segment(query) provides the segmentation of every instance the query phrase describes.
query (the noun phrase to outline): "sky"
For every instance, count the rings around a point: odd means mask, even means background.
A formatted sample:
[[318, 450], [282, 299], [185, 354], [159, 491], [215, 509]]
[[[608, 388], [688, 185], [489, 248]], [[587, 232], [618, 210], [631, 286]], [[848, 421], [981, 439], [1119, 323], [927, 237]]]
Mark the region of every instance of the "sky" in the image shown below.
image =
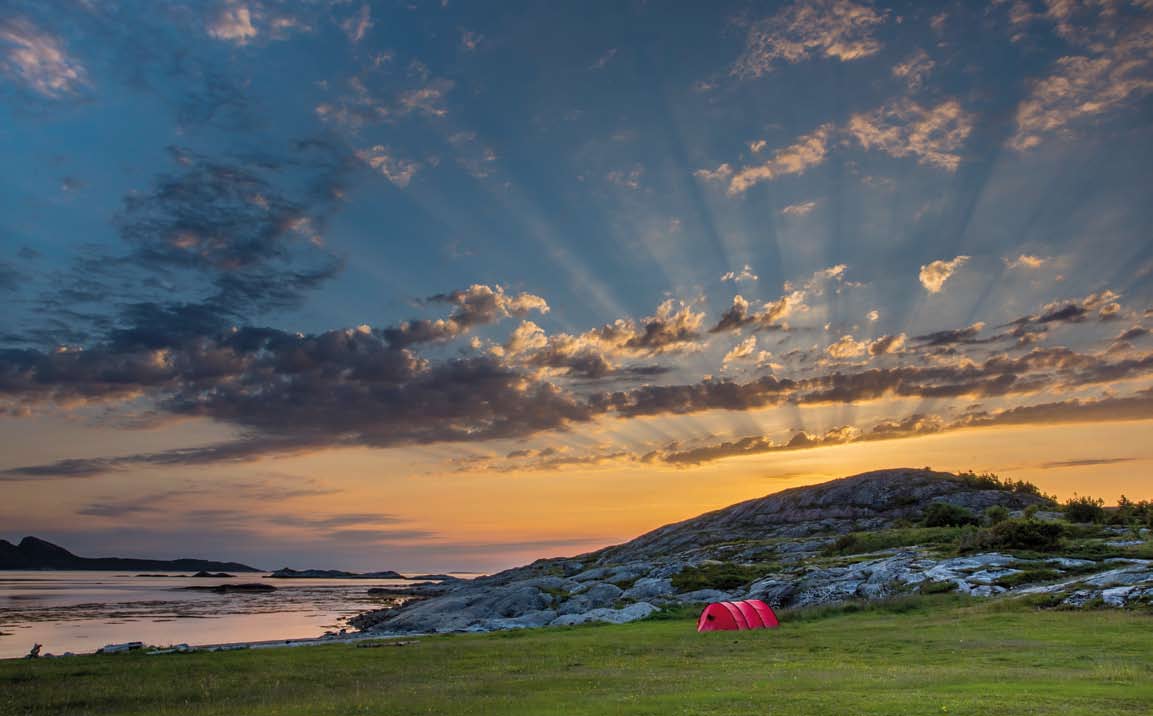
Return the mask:
[[0, 537], [43, 536], [84, 555], [233, 558], [264, 567], [487, 571], [621, 542], [657, 526], [771, 492], [888, 466], [987, 471], [1033, 482], [1056, 496], [1153, 497], [1153, 1], [1133, 0], [677, 2], [221, 1], [4, 0], [0, 19]]

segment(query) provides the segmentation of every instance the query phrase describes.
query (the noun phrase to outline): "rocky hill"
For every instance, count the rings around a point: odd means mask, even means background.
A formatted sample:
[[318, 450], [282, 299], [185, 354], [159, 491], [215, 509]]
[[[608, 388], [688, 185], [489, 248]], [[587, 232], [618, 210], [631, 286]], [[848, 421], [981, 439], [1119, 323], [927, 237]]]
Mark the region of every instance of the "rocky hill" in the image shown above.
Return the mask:
[[991, 488], [974, 478], [920, 469], [892, 469], [865, 473], [816, 485], [795, 488], [740, 503], [681, 522], [659, 528], [618, 547], [609, 548], [597, 554], [600, 560], [623, 561], [654, 558], [689, 551], [709, 551], [709, 547], [746, 540], [761, 540], [773, 538], [796, 538], [885, 528], [900, 520], [918, 519], [931, 502], [942, 502], [968, 509], [979, 514], [991, 506], [1002, 505], [1009, 509], [1022, 509], [1031, 504], [1048, 504], [1048, 500], [1036, 494]]
[[629, 542], [576, 557], [548, 559], [471, 581], [406, 590], [427, 598], [357, 616], [351, 623], [359, 629], [382, 633], [473, 631], [584, 623], [591, 621], [623, 622], [643, 618], [666, 606], [759, 597], [778, 607], [804, 606], [856, 599], [879, 599], [912, 592], [956, 591], [976, 596], [1020, 593], [1054, 603], [1123, 605], [1153, 600], [1153, 551], [1148, 529], [1104, 526], [1080, 527], [1063, 523], [1054, 503], [1028, 484], [1001, 482], [992, 477], [911, 469], [874, 471], [826, 483], [787, 490], [656, 529]]
[[15, 545], [5, 540], [0, 540], [0, 570], [81, 570], [120, 571], [124, 570], [175, 571], [196, 572], [200, 571], [259, 572], [257, 568], [234, 562], [222, 562], [189, 558], [173, 560], [163, 560], [109, 557], [99, 558], [79, 557], [62, 547], [32, 536], [27, 536]]

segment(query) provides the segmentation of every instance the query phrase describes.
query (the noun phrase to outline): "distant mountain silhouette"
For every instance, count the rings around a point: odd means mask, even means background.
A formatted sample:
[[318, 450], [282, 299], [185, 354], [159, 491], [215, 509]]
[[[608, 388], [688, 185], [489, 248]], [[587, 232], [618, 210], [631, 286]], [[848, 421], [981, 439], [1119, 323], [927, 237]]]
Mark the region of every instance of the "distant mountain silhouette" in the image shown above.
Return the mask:
[[26, 536], [16, 546], [5, 540], [0, 540], [0, 570], [37, 570], [41, 569], [64, 570], [152, 570], [194, 572], [205, 570], [235, 572], [259, 572], [259, 569], [239, 563], [186, 558], [174, 560], [162, 560], [108, 557], [94, 558], [80, 557], [59, 546], [32, 536]]

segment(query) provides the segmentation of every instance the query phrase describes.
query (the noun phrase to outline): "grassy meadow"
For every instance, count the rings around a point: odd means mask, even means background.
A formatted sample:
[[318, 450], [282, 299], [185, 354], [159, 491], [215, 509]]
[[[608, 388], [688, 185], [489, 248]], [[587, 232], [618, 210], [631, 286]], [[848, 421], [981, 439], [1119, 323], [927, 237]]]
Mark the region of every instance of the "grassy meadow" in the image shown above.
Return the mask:
[[783, 614], [780, 630], [696, 634], [691, 613], [620, 626], [604, 625], [423, 638], [402, 646], [359, 648], [351, 644], [162, 656], [137, 654], [0, 662], [0, 714], [218, 714], [223, 715], [426, 714], [1149, 714], [1153, 709], [1153, 614], [1139, 612], [1037, 610], [1017, 602], [968, 602], [952, 595], [910, 598], [876, 606], [804, 610]]

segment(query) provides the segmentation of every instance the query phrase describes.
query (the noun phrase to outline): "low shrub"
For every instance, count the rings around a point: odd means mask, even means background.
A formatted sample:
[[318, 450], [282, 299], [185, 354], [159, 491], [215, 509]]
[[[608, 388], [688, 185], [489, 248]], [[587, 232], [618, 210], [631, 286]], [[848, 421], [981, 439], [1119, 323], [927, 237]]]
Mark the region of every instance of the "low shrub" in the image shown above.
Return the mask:
[[923, 595], [939, 594], [952, 592], [957, 590], [957, 583], [949, 580], [934, 580], [930, 579], [921, 583], [918, 588], [918, 592]]
[[980, 551], [990, 549], [1006, 549], [1033, 550], [1041, 552], [1051, 551], [1060, 547], [1064, 531], [1061, 524], [1053, 522], [1046, 522], [1030, 519], [1013, 519], [1003, 521], [989, 528], [967, 528], [957, 539], [957, 550], [962, 553]]
[[1085, 523], [1099, 523], [1105, 520], [1104, 500], [1097, 498], [1093, 498], [1087, 497], [1073, 497], [1064, 504], [1064, 512], [1066, 519], [1072, 522]]
[[972, 525], [979, 524], [976, 516], [966, 508], [943, 502], [933, 502], [925, 509], [923, 519], [924, 527], [943, 527]]
[[999, 505], [993, 505], [985, 510], [984, 515], [986, 523], [990, 525], [994, 525], [1009, 519], [1010, 515], [1009, 511], [1006, 507]]
[[1052, 569], [1039, 568], [1026, 570], [997, 579], [994, 584], [998, 586], [1010, 589], [1027, 584], [1042, 582], [1053, 581], [1064, 576], [1062, 572]]

